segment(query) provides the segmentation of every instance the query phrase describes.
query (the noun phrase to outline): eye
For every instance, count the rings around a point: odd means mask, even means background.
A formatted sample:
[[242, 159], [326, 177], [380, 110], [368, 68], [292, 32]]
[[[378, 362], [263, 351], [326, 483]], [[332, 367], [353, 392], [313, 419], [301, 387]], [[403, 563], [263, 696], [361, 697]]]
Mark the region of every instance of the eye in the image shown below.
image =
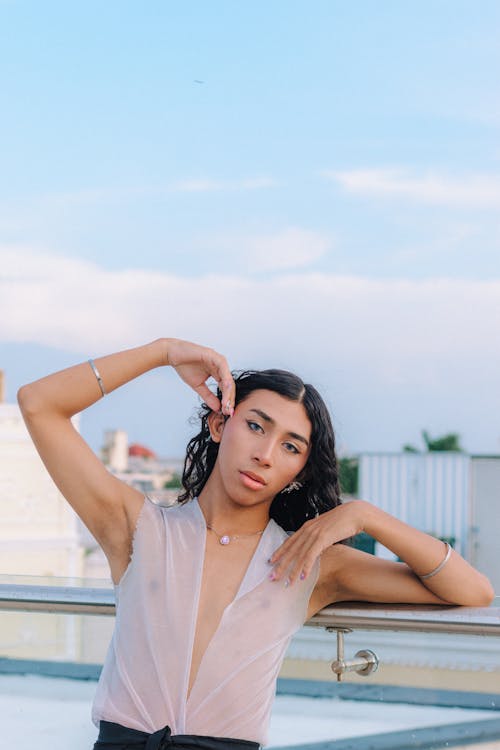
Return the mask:
[[285, 443], [286, 446], [290, 446], [293, 450], [294, 451], [291, 451], [287, 449], [287, 452], [292, 452], [296, 454], [298, 454], [301, 452], [291, 443], [287, 443], [289, 442]]
[[251, 431], [258, 431], [253, 429], [253, 426], [257, 427], [260, 430], [262, 430], [262, 428], [259, 424], [255, 422], [250, 420], [246, 420], [247, 423]]

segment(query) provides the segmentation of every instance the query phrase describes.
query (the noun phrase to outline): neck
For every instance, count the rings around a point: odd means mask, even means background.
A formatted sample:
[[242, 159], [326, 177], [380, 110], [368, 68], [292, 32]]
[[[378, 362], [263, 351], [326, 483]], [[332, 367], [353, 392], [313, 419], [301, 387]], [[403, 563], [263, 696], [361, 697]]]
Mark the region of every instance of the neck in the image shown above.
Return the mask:
[[245, 498], [245, 492], [242, 493], [241, 499], [230, 497], [224, 488], [216, 465], [199, 496], [198, 501], [207, 524], [214, 527], [216, 531], [222, 534], [249, 534], [264, 529], [269, 521], [269, 508], [273, 498], [249, 505]]

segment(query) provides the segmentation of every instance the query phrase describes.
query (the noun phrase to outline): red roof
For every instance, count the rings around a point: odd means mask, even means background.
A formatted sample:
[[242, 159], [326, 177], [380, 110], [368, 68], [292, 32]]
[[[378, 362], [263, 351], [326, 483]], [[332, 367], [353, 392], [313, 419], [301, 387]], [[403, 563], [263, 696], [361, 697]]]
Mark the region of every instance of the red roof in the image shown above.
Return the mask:
[[138, 444], [131, 444], [129, 447], [129, 456], [137, 456], [147, 458], [156, 458], [156, 454], [150, 449], [142, 445]]

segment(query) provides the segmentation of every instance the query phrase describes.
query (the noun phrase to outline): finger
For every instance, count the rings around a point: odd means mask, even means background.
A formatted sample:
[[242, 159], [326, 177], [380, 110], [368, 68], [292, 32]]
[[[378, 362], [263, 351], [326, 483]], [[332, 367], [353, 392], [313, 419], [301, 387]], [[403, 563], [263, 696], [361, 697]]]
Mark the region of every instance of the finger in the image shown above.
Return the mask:
[[221, 392], [221, 407], [223, 413], [230, 414], [234, 406], [236, 389], [233, 377], [228, 364], [226, 358], [213, 350], [209, 350], [209, 354], [207, 360], [207, 364], [210, 375], [215, 379]]
[[221, 404], [217, 396], [210, 390], [206, 384], [202, 384], [194, 389], [200, 396], [207, 405], [214, 411], [221, 411]]
[[296, 539], [298, 532], [296, 532], [291, 536], [279, 547], [275, 550], [269, 559], [268, 562], [273, 565], [279, 561], [286, 553], [292, 545], [292, 544], [296, 543]]
[[307, 542], [303, 540], [299, 540], [294, 546], [290, 546], [286, 552], [275, 565], [272, 572], [273, 576], [272, 580], [279, 581], [286, 577], [289, 578], [290, 569], [292, 565], [297, 558], [302, 558], [304, 549], [307, 544]]
[[285, 577], [287, 586], [292, 583], [302, 574], [307, 559], [307, 571], [305, 575], [310, 571], [313, 562], [315, 558], [322, 550], [324, 545], [322, 540], [322, 536], [317, 525], [313, 523], [306, 522], [293, 537], [282, 545], [286, 546], [288, 542], [293, 540], [294, 546], [290, 545], [279, 560], [277, 561], [273, 570], [275, 573], [275, 580], [280, 580]]
[[310, 545], [301, 549], [301, 554], [294, 562], [288, 572], [289, 585], [292, 585], [297, 579], [304, 580], [310, 572], [315, 559], [322, 552], [321, 544], [317, 541], [313, 541]]
[[220, 382], [219, 387], [221, 391], [222, 397], [222, 412], [232, 416], [233, 411], [234, 413], [235, 395], [235, 388], [233, 380], [226, 379], [226, 380]]
[[308, 536], [311, 532], [309, 522], [305, 522], [301, 527], [285, 540], [281, 546], [277, 548], [268, 560], [272, 565], [279, 560], [289, 549], [292, 545], [296, 544], [298, 539], [302, 540], [304, 536]]
[[223, 410], [231, 416], [234, 411], [236, 392], [236, 387], [230, 371], [225, 375], [225, 379], [221, 381], [221, 386]]

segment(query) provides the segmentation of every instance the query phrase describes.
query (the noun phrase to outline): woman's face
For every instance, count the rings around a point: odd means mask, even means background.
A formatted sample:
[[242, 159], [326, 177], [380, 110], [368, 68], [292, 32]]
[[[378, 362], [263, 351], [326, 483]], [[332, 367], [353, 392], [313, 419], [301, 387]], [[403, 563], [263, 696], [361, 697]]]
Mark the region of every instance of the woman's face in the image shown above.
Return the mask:
[[[236, 406], [233, 416], [223, 423], [219, 421], [216, 439], [221, 438], [217, 462], [222, 481], [229, 497], [252, 504], [270, 500], [297, 476], [306, 464], [310, 451], [311, 425], [303, 404], [289, 400], [273, 391], [260, 389], [250, 393], [247, 398]], [[211, 414], [212, 438], [215, 433], [214, 428], [217, 424], [216, 415]]]

